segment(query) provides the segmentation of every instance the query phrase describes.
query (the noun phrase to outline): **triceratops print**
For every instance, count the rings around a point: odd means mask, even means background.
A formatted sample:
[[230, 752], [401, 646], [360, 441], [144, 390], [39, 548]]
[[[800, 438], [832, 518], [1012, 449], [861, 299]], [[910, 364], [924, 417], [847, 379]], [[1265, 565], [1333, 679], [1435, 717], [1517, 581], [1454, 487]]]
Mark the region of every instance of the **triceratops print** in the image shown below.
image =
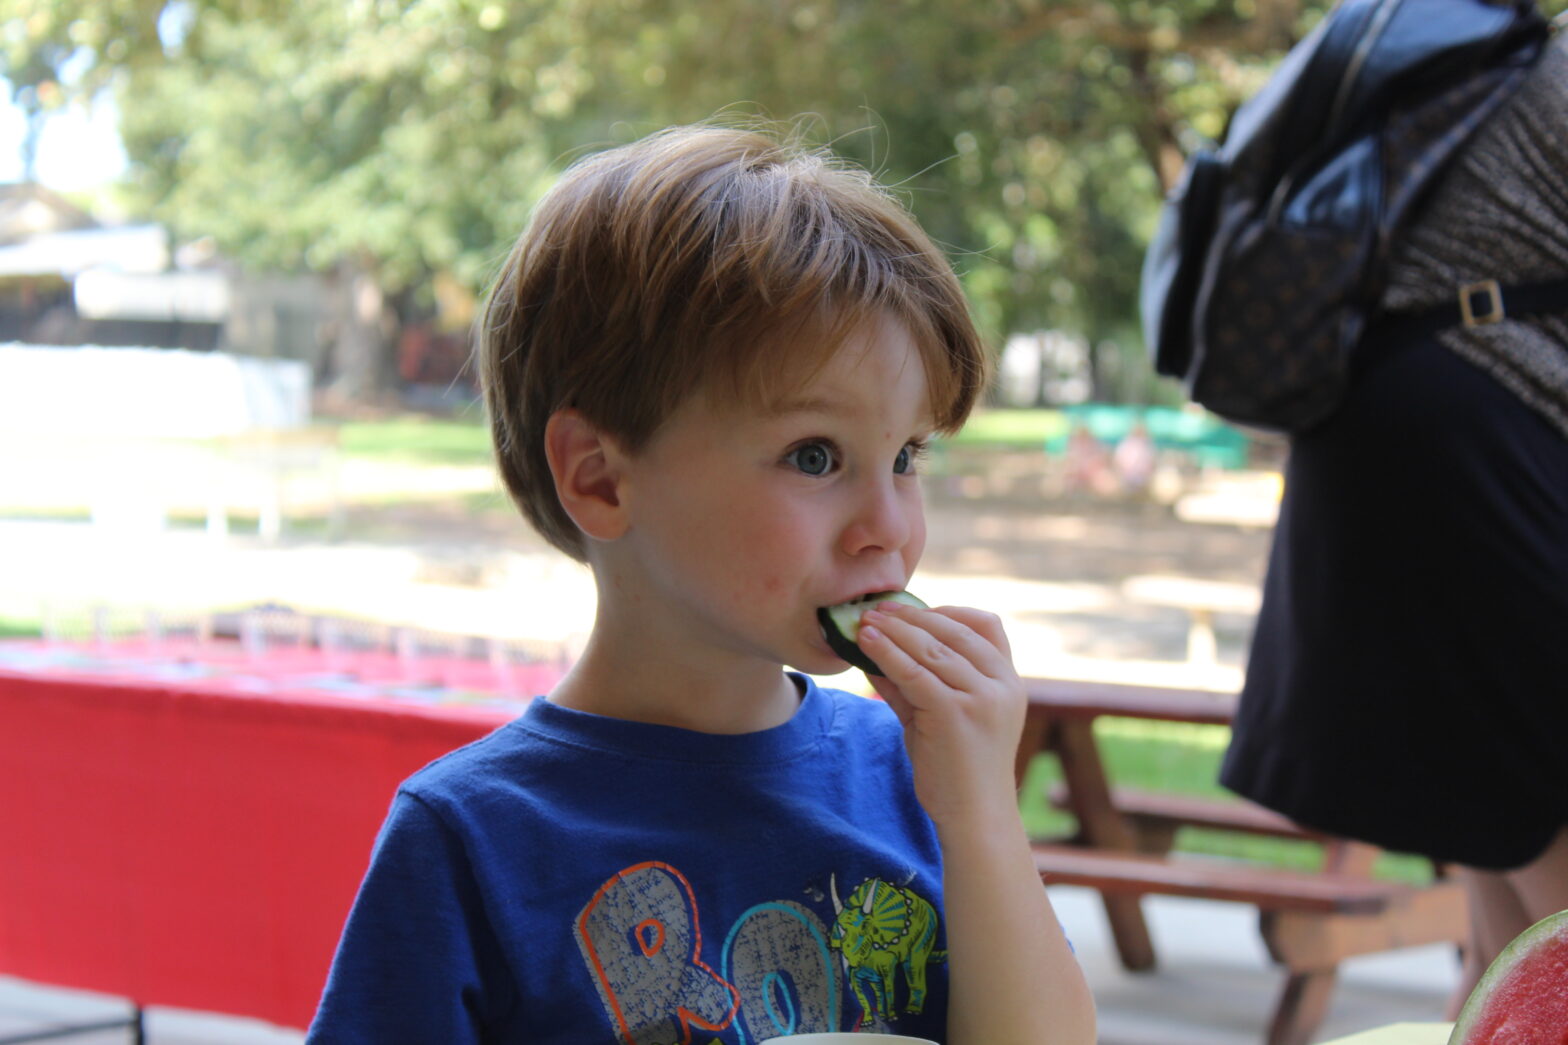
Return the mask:
[[[829, 879], [836, 916], [829, 945], [843, 956], [852, 990], [864, 1013], [863, 1026], [889, 1020], [902, 1013], [921, 1013], [927, 993], [926, 968], [929, 962], [946, 962], [946, 952], [934, 950], [938, 918], [932, 905], [914, 893], [876, 878], [863, 880], [844, 902], [839, 899], [835, 879]], [[903, 969], [908, 999], [900, 1011], [895, 1000], [895, 970]]]

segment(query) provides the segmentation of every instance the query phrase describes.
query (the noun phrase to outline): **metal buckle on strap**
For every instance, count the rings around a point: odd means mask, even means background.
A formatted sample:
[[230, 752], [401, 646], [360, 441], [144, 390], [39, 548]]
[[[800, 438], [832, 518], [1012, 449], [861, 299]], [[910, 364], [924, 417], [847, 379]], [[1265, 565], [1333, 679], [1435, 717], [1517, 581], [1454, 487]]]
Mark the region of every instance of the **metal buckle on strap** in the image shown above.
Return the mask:
[[[1458, 292], [1458, 300], [1463, 324], [1466, 328], [1494, 324], [1505, 319], [1503, 300], [1499, 284], [1494, 278], [1461, 286]], [[1478, 315], [1475, 310], [1475, 299], [1481, 295], [1486, 295], [1488, 310]]]

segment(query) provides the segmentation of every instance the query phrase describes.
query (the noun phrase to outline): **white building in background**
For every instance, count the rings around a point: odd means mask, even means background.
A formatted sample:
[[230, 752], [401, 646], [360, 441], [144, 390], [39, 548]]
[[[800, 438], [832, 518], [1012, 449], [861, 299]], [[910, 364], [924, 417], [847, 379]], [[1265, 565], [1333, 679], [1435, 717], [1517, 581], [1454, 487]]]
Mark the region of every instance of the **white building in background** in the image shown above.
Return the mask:
[[325, 332], [331, 303], [327, 290], [316, 277], [250, 276], [217, 256], [209, 242], [174, 247], [165, 228], [155, 224], [104, 225], [56, 194], [37, 185], [0, 186], [0, 341], [66, 345], [130, 345], [225, 351], [247, 356], [300, 360], [318, 373], [326, 350]]
[[69, 280], [92, 270], [142, 274], [157, 274], [168, 270], [171, 261], [167, 234], [161, 225], [141, 225], [81, 227], [40, 232], [25, 239], [0, 246], [0, 278], [43, 275], [55, 275]]

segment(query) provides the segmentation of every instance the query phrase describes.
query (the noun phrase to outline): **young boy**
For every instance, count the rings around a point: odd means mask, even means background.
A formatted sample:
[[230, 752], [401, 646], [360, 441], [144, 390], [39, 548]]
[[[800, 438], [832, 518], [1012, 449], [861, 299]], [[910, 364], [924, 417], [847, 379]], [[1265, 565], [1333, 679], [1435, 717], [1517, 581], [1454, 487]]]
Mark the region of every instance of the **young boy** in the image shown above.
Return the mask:
[[887, 675], [872, 680], [882, 702], [820, 687], [804, 674], [843, 671], [817, 623], [818, 608], [907, 585], [925, 541], [916, 465], [929, 435], [960, 427], [984, 382], [984, 355], [951, 268], [906, 212], [864, 173], [752, 131], [677, 127], [575, 164], [540, 204], [491, 292], [479, 348], [500, 473], [524, 515], [555, 546], [592, 567], [599, 601], [590, 639], [569, 675], [519, 719], [417, 773], [398, 792], [345, 929], [310, 1043], [737, 1044], [820, 1030], [893, 1031], [960, 1045], [1086, 1045], [1094, 1039], [1092, 1002], [1033, 866], [1017, 811], [1012, 765], [1026, 701], [997, 618], [972, 609], [889, 607], [866, 618], [859, 644]]

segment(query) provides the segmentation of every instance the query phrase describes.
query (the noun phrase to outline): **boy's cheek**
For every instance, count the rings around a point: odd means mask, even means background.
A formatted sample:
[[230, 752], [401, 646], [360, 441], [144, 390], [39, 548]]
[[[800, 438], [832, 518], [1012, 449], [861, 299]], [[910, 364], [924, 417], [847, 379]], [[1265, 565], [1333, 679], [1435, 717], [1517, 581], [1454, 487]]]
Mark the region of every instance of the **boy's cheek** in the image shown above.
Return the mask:
[[784, 579], [772, 574], [761, 579], [758, 585], [758, 590], [753, 594], [759, 598], [770, 600], [780, 596], [786, 589]]
[[922, 557], [926, 541], [926, 532], [923, 517], [912, 534], [904, 550], [904, 559], [906, 566], [906, 574], [912, 574]]

